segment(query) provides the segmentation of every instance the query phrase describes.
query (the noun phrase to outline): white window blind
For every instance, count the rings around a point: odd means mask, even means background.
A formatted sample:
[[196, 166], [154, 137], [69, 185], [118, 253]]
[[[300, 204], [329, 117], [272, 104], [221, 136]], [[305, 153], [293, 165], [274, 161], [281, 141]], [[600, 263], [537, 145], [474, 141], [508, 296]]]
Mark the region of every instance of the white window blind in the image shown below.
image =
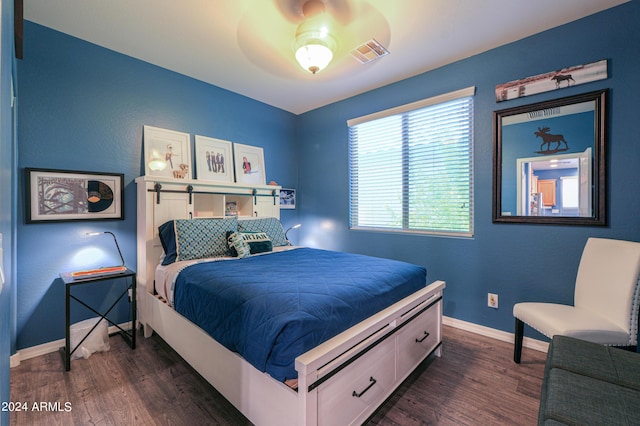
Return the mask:
[[349, 132], [350, 192], [350, 225], [352, 229], [377, 229], [381, 230], [469, 236], [473, 235], [473, 96], [476, 88], [472, 87], [348, 121]]

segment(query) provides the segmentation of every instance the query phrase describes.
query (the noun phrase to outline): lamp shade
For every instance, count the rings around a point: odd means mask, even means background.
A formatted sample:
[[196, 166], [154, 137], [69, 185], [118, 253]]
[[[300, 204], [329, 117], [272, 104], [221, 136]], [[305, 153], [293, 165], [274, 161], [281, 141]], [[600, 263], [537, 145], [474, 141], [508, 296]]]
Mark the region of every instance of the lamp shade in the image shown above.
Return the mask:
[[326, 46], [322, 44], [317, 44], [312, 44], [304, 45], [298, 48], [295, 55], [296, 59], [302, 68], [314, 74], [323, 69], [330, 63], [333, 58], [333, 52]]
[[295, 43], [295, 55], [296, 59], [302, 68], [313, 74], [325, 68], [332, 61], [336, 46], [336, 39], [331, 35], [332, 19], [325, 11], [314, 15], [305, 20], [297, 29]]

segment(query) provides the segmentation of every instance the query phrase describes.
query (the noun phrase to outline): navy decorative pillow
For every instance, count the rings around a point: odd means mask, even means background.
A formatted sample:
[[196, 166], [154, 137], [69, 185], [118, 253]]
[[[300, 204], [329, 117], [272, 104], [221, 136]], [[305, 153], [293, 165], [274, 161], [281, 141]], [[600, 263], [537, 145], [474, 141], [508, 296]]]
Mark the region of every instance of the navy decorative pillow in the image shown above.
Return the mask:
[[237, 231], [237, 217], [218, 219], [206, 219], [176, 220], [167, 222], [159, 227], [160, 238], [165, 252], [165, 257], [162, 263], [164, 265], [179, 261], [212, 257], [227, 256], [231, 254], [226, 241], [226, 233], [229, 231], [233, 232]]
[[162, 262], [162, 265], [168, 265], [175, 262], [177, 257], [174, 221], [174, 219], [163, 224], [158, 228], [160, 241], [165, 252], [165, 256]]
[[251, 254], [255, 254], [260, 253], [269, 252], [273, 250], [272, 242], [269, 237], [267, 233], [263, 232], [257, 233], [241, 233], [243, 239], [249, 246]]
[[263, 232], [268, 235], [273, 247], [284, 246], [289, 245], [281, 223], [277, 218], [269, 217], [268, 218], [246, 219], [242, 219], [238, 220], [238, 230], [243, 233], [248, 232]]

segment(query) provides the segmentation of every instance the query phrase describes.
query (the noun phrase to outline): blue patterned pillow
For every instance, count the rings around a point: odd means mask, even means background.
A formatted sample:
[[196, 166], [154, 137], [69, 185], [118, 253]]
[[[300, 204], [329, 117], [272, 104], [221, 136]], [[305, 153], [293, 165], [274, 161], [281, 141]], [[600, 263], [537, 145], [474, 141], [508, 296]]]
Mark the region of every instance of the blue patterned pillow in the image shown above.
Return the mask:
[[162, 264], [167, 265], [176, 261], [180, 261], [210, 257], [229, 256], [230, 252], [226, 240], [227, 231], [237, 232], [237, 217], [219, 219], [206, 219], [176, 220], [167, 222], [159, 227], [160, 237], [165, 253], [165, 257]]
[[241, 232], [264, 232], [268, 235], [273, 247], [283, 246], [287, 246], [288, 244], [281, 222], [277, 218], [269, 217], [268, 218], [246, 219], [242, 219], [238, 220], [238, 230]]
[[180, 220], [175, 220], [177, 253], [177, 261], [213, 257], [226, 256], [230, 255], [226, 238], [226, 231], [234, 231], [238, 230], [237, 216], [232, 218], [216, 219], [202, 219]]

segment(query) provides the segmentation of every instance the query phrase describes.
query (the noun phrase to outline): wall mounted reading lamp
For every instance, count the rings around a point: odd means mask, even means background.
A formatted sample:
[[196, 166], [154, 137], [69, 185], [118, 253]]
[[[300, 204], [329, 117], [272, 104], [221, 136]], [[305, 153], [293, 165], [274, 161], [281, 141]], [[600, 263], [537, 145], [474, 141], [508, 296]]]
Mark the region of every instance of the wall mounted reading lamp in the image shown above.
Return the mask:
[[109, 231], [105, 231], [103, 232], [90, 232], [85, 235], [91, 236], [95, 236], [103, 234], [109, 234], [112, 236], [121, 261], [121, 265], [103, 267], [92, 269], [73, 272], [72, 271], [71, 276], [75, 279], [79, 279], [92, 277], [97, 275], [101, 275], [116, 274], [127, 271], [127, 267], [125, 266], [125, 262], [123, 256], [116, 238], [115, 234]]

